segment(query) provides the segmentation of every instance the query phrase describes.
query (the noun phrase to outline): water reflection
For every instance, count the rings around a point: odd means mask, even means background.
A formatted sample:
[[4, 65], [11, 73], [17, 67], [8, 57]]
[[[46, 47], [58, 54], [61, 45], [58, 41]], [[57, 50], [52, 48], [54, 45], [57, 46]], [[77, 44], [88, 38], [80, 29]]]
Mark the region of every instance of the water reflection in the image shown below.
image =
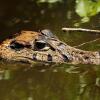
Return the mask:
[[[99, 94], [100, 90], [100, 77], [99, 70], [100, 70], [99, 66], [95, 66], [79, 65], [71, 67], [72, 65], [61, 64], [59, 67], [57, 64], [57, 66], [50, 68], [44, 68], [45, 71], [46, 72], [40, 71], [44, 69], [42, 68], [31, 68], [26, 70], [24, 66], [24, 68], [17, 69], [12, 71], [9, 69], [8, 70], [6, 69], [0, 74], [0, 78], [2, 74], [4, 76], [0, 82], [0, 99], [3, 100], [52, 100], [62, 100], [60, 99], [67, 100], [90, 100], [88, 99], [95, 100], [99, 100], [100, 96]], [[8, 78], [9, 74], [11, 76]], [[39, 67], [39, 65], [37, 66]], [[27, 67], [29, 67], [28, 65]]]
[[[22, 100], [26, 99], [25, 100], [31, 99], [34, 100], [47, 100], [52, 99], [56, 100], [61, 99], [66, 100], [66, 99], [70, 100], [76, 97], [78, 95], [75, 95], [78, 91], [78, 88], [79, 84], [70, 84], [73, 83], [79, 83], [78, 77], [77, 73], [76, 75], [72, 74], [68, 74], [68, 73], [61, 71], [64, 70], [61, 68], [62, 70], [58, 69], [56, 70], [59, 72], [52, 71], [55, 69], [51, 69], [45, 70], [47, 71], [43, 73], [39, 72], [42, 70], [35, 69], [33, 68], [26, 71], [24, 70], [16, 70], [12, 72], [11, 73], [13, 77], [11, 79], [2, 81], [2, 84], [0, 92], [2, 93], [1, 98], [1, 99], [6, 100], [6, 99], [10, 100], [15, 99]], [[69, 96], [72, 94], [74, 96]], [[4, 92], [4, 96], [3, 94]], [[74, 92], [75, 94], [73, 94]]]
[[85, 72], [80, 75], [80, 96], [81, 100], [89, 100], [90, 99], [95, 100], [99, 100], [100, 85], [100, 79], [99, 81], [100, 78], [97, 73], [99, 72], [97, 71], [96, 71], [94, 67], [92, 68], [91, 68]]
[[[55, 65], [55, 67], [50, 67], [49, 65], [48, 68], [40, 68], [41, 64], [36, 67], [34, 66], [35, 67], [26, 66], [31, 68], [27, 69], [27, 71], [24, 65], [21, 67], [23, 68], [12, 69], [14, 70], [9, 69], [5, 69], [0, 73], [0, 77], [2, 77], [2, 79], [0, 81], [0, 99], [3, 100], [17, 100], [15, 99], [22, 100], [52, 100], [50, 99], [57, 100], [81, 100], [87, 100], [91, 99], [95, 100], [99, 100], [100, 96], [99, 97], [100, 87], [100, 74], [99, 69], [100, 71], [100, 66], [93, 66], [89, 67], [88, 65], [79, 65], [75, 66], [63, 64], [59, 65]], [[44, 69], [46, 71], [41, 71]], [[22, 64], [18, 64], [21, 65], [22, 65]]]

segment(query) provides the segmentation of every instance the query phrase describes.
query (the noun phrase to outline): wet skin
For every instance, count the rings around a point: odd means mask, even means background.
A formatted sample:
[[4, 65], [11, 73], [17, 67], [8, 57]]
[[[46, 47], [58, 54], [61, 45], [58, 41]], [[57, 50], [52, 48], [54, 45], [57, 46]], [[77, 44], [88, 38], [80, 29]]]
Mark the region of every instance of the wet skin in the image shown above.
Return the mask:
[[77, 64], [81, 63], [82, 64], [95, 64], [99, 65], [100, 63], [100, 53], [98, 51], [94, 52], [90, 51], [85, 51], [78, 49], [72, 47], [59, 40], [60, 39], [56, 38], [50, 30], [45, 29], [40, 32], [28, 31], [22, 31], [19, 35], [14, 38], [5, 40], [0, 46], [0, 57], [4, 59], [18, 61], [26, 62], [31, 63], [35, 61], [44, 62], [48, 62], [48, 63], [52, 62], [57, 63], [64, 63]]

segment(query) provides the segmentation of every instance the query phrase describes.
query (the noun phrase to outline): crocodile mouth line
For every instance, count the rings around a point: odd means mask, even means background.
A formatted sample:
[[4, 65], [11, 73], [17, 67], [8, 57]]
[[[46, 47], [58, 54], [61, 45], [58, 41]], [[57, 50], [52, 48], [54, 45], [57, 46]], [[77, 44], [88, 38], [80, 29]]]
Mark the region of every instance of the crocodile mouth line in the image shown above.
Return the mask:
[[[25, 57], [25, 56], [15, 56], [15, 57], [13, 57], [13, 61], [19, 61], [19, 62], [23, 62], [23, 63], [29, 63], [29, 64], [34, 62], [43, 62], [43, 63], [57, 63], [52, 61], [45, 61], [41, 59], [42, 60], [32, 59], [33, 58]], [[16, 58], [18, 58], [16, 59]], [[17, 59], [18, 59], [18, 60]], [[60, 62], [61, 63], [61, 62]]]

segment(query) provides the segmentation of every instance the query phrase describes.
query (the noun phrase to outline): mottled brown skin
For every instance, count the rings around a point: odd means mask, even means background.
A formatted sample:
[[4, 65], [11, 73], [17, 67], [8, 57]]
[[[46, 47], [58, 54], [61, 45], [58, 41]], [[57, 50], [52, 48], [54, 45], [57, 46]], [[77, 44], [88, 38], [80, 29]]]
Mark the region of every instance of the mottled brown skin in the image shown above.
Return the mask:
[[[36, 49], [36, 41], [37, 41], [41, 38], [39, 37], [44, 37], [40, 32], [28, 31], [22, 31], [20, 35], [16, 36], [17, 37], [10, 39], [6, 39], [5, 42], [4, 40], [0, 46], [0, 57], [9, 61], [13, 60], [16, 61], [22, 61], [26, 62], [31, 63], [35, 61], [47, 62], [62, 63], [79, 64], [93, 64], [100, 65], [100, 53], [98, 51], [94, 52], [90, 51], [86, 51], [74, 48], [68, 45], [61, 41], [57, 38], [47, 38], [46, 43], [46, 44], [48, 48], [47, 50], [44, 50], [45, 46], [44, 45], [43, 49]], [[19, 45], [19, 49], [13, 48], [10, 46], [14, 43], [13, 42], [18, 44], [14, 45], [17, 47], [16, 45]], [[43, 44], [37, 44], [40, 46]], [[62, 47], [63, 45], [63, 49]]]
[[30, 45], [30, 43], [35, 41], [35, 39], [38, 39], [38, 35], [41, 34], [39, 32], [27, 31], [21, 31], [21, 35], [20, 35], [16, 37], [15, 36], [15, 41], [18, 43], [20, 43], [24, 45]]

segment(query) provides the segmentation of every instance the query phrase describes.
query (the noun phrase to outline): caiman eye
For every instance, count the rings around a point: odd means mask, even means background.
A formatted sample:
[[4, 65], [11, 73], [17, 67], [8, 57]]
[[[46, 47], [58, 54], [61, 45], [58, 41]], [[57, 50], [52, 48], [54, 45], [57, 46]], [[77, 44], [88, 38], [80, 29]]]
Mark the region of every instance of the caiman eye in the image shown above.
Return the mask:
[[14, 40], [10, 45], [11, 50], [12, 49], [19, 50], [24, 48], [24, 45], [16, 42]]
[[43, 49], [46, 45], [46, 43], [40, 42], [36, 42], [35, 45], [35, 49], [37, 50], [39, 50]]

